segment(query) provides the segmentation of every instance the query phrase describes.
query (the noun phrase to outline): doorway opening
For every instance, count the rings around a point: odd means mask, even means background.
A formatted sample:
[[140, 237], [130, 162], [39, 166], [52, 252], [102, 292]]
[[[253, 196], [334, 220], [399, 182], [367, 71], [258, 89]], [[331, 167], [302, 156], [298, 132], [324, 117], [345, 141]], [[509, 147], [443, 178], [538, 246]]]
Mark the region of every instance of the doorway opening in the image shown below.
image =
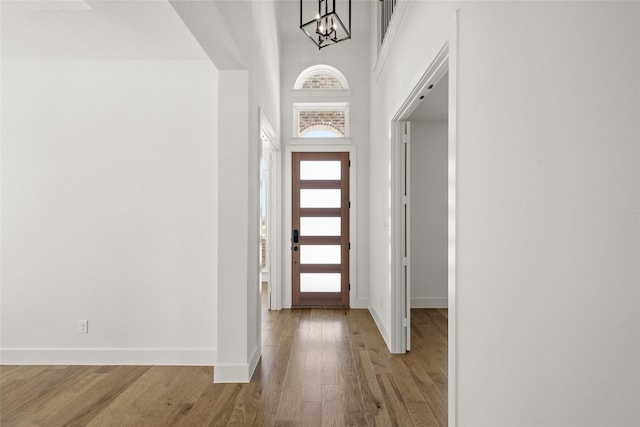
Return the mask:
[[[406, 201], [402, 220], [404, 224], [404, 248], [407, 261], [404, 266], [407, 291], [406, 306], [411, 320], [411, 309], [448, 309], [448, 157], [448, 71], [439, 80], [429, 84], [429, 89], [417, 107], [405, 121], [406, 135], [404, 142], [405, 155], [403, 159]], [[411, 350], [411, 322], [407, 322], [406, 351]]]
[[260, 222], [259, 226], [260, 246], [260, 275], [259, 286], [267, 295], [267, 305], [270, 310], [281, 310], [280, 263], [280, 245], [279, 240], [281, 211], [280, 206], [280, 148], [272, 128], [266, 117], [261, 110], [260, 117], [260, 145], [261, 149], [260, 164]]

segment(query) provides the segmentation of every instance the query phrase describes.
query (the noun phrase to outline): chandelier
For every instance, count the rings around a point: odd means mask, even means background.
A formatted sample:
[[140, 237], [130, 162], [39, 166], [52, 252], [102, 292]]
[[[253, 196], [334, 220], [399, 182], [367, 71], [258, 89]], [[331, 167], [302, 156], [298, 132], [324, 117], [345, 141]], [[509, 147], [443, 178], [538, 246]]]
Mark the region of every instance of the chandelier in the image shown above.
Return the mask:
[[348, 26], [345, 26], [342, 20], [339, 16], [336, 10], [336, 0], [318, 0], [318, 7], [314, 18], [305, 23], [303, 21], [303, 0], [300, 0], [300, 28], [314, 43], [320, 49], [351, 38], [351, 0], [348, 0], [348, 19], [347, 17]]

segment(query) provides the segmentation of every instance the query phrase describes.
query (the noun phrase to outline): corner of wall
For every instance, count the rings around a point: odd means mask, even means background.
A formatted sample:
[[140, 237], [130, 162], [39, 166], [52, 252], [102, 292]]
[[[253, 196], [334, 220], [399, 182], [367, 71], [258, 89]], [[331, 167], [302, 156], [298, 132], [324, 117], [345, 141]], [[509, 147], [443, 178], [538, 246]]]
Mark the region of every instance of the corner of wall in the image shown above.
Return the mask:
[[249, 383], [254, 373], [261, 356], [260, 350], [260, 346], [255, 346], [252, 352], [248, 363], [238, 364], [214, 364], [214, 383]]

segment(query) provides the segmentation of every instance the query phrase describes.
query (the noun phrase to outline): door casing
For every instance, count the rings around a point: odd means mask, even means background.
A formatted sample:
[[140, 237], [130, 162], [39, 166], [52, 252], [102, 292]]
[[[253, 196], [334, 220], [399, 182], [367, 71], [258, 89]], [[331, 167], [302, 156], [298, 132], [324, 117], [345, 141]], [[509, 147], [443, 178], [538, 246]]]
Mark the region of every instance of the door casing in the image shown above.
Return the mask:
[[[349, 175], [350, 161], [348, 152], [292, 152], [292, 164], [294, 177], [300, 173], [300, 162], [307, 160], [318, 161], [339, 161], [341, 166], [341, 178], [340, 182], [341, 194], [341, 206], [337, 210], [341, 219], [341, 235], [336, 237], [332, 236], [320, 237], [298, 235], [298, 241], [291, 242], [292, 250], [292, 282], [293, 286], [292, 305], [299, 306], [349, 306], [349, 288], [350, 250], [349, 233], [350, 223], [349, 219], [350, 213]], [[305, 267], [314, 269], [321, 268], [315, 272], [328, 272], [326, 268], [331, 268], [333, 272], [341, 272], [340, 292], [326, 293], [322, 292], [304, 293], [300, 292], [300, 275]], [[307, 244], [327, 244], [327, 239], [331, 240], [331, 245], [340, 244], [341, 260], [340, 264], [315, 265], [311, 264], [304, 265], [300, 263], [300, 257], [303, 246]], [[302, 209], [299, 205], [300, 201], [298, 193], [303, 187], [303, 183], [314, 184], [312, 188], [334, 188], [335, 182], [319, 180], [317, 181], [294, 181], [292, 192], [292, 228], [300, 232], [300, 221], [302, 211], [306, 210], [308, 216], [323, 215], [327, 213], [323, 207], [319, 212], [312, 208]], [[338, 270], [333, 270], [338, 266]]]
[[[291, 171], [293, 152], [349, 152], [351, 163], [349, 181], [351, 205], [349, 223], [349, 239], [351, 243], [349, 276], [351, 287], [349, 294], [350, 308], [367, 308], [367, 299], [359, 296], [357, 277], [357, 262], [358, 248], [356, 222], [358, 211], [356, 178], [357, 174], [357, 148], [351, 144], [351, 138], [341, 138], [339, 142], [329, 141], [325, 143], [292, 143], [284, 147], [283, 182], [282, 204], [283, 208], [282, 212], [283, 220], [281, 236], [281, 241], [285, 246], [289, 244], [292, 221], [291, 212], [292, 208], [291, 201], [292, 176]], [[282, 308], [292, 308], [292, 259], [290, 250], [283, 250], [282, 257], [281, 283], [282, 287]], [[320, 141], [314, 138], [314, 142]]]
[[271, 153], [271, 160], [269, 168], [268, 193], [269, 204], [268, 208], [268, 247], [269, 293], [269, 308], [272, 310], [280, 310], [282, 307], [281, 300], [281, 246], [279, 237], [280, 235], [280, 227], [282, 215], [281, 210], [281, 193], [280, 186], [282, 173], [281, 170], [281, 155], [280, 144], [272, 127], [264, 112], [260, 110], [260, 140], [261, 149], [266, 145]]

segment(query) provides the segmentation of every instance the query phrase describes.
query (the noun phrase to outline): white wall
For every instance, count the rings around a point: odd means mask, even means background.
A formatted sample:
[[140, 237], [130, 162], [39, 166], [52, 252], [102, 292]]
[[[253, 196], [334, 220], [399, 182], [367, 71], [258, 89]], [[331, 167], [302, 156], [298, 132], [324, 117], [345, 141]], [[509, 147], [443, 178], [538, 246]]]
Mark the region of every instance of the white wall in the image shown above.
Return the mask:
[[[352, 14], [352, 39], [319, 50], [296, 25], [299, 21], [298, 6], [292, 7], [290, 2], [282, 2], [279, 10], [284, 16], [281, 22], [295, 24], [288, 30], [284, 30], [286, 34], [282, 41], [281, 62], [281, 117], [282, 141], [285, 147], [290, 146], [293, 135], [293, 102], [325, 102], [336, 101], [349, 103], [350, 138], [356, 154], [351, 159], [352, 165], [356, 170], [356, 198], [352, 198], [352, 214], [356, 211], [355, 224], [355, 241], [352, 241], [352, 256], [350, 260], [350, 268], [355, 270], [356, 281], [351, 283], [350, 303], [352, 307], [366, 308], [368, 304], [369, 262], [368, 251], [369, 241], [368, 237], [369, 173], [369, 75], [367, 69], [369, 61], [367, 19], [370, 8], [369, 2], [354, 2]], [[348, 81], [352, 96], [348, 99], [293, 98], [292, 91], [294, 84], [300, 73], [309, 67], [318, 64], [330, 65], [342, 72]], [[291, 307], [291, 261], [289, 245], [291, 233], [290, 202], [291, 192], [290, 183], [285, 180], [283, 189], [284, 207], [284, 220], [282, 236], [285, 256], [283, 260], [283, 307]], [[291, 164], [283, 160], [285, 167]], [[323, 151], [323, 147], [318, 147], [317, 151]], [[290, 174], [290, 169], [284, 172]]]
[[371, 110], [371, 189], [370, 213], [371, 246], [370, 277], [372, 303], [387, 326], [391, 313], [375, 299], [390, 296], [389, 249], [389, 175], [378, 172], [389, 170], [389, 136], [391, 118], [439, 50], [443, 35], [459, 7], [457, 102], [458, 135], [457, 326], [457, 420], [459, 425], [636, 425], [640, 422], [639, 283], [640, 261], [639, 225], [640, 209], [639, 142], [640, 83], [638, 2], [410, 2], [407, 7], [391, 52], [381, 69], [372, 74]]
[[[3, 363], [124, 364], [212, 364], [216, 357], [217, 195], [217, 71], [167, 3], [132, 2], [115, 4], [94, 3], [92, 10], [49, 10], [43, 2], [38, 10], [2, 10], [2, 249], [1, 354]], [[89, 320], [89, 334], [78, 335], [79, 319]], [[172, 42], [162, 43], [168, 34]]]
[[[215, 287], [216, 253], [216, 71], [209, 61], [2, 61], [2, 176], [2, 354], [4, 363], [189, 363], [211, 364], [215, 355], [216, 327]], [[89, 335], [77, 334], [78, 319], [89, 319]]]
[[448, 123], [444, 121], [412, 121], [410, 128], [410, 234], [411, 276], [410, 280], [411, 292], [411, 308], [447, 308], [448, 289], [447, 285], [448, 223], [448, 207], [447, 203], [448, 189], [447, 161], [448, 153]]

